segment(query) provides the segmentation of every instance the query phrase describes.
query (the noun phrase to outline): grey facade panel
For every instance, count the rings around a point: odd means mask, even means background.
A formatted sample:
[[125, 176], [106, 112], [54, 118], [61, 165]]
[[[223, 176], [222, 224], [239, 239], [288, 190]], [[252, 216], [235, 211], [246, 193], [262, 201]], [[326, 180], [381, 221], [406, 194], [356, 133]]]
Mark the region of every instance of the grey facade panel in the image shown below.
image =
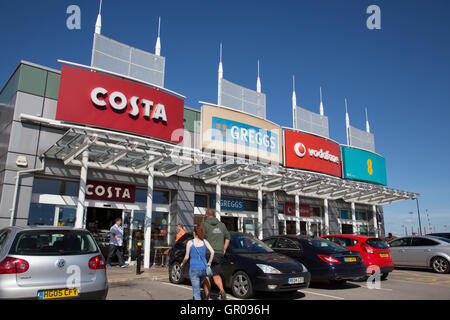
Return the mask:
[[[0, 204], [0, 228], [8, 226], [10, 222], [10, 218], [13, 201], [15, 186], [13, 185], [3, 185], [3, 189], [2, 196]], [[26, 186], [20, 186], [17, 196], [16, 209], [16, 219], [28, 219], [29, 207], [30, 207], [32, 191], [32, 187]]]
[[[4, 184], [8, 184], [13, 185], [15, 184], [16, 180], [17, 171], [8, 170], [4, 170]], [[25, 186], [32, 186], [33, 184], [33, 175], [34, 174], [30, 173], [28, 174], [24, 174], [20, 175], [20, 185]]]
[[37, 125], [13, 121], [11, 131], [9, 146], [9, 151], [11, 152], [27, 154], [31, 155], [35, 155], [37, 150], [39, 130], [39, 126]]
[[17, 92], [16, 97], [16, 101], [14, 109], [14, 121], [20, 121], [20, 114], [26, 114], [34, 116], [42, 116], [43, 106], [44, 102], [44, 98], [39, 96], [21, 92]]
[[52, 128], [45, 127], [41, 127], [40, 129], [38, 149], [37, 150], [37, 155], [39, 156], [41, 155], [57, 142], [62, 136], [65, 132], [64, 130], [60, 130]]
[[12, 121], [14, 116], [14, 107], [16, 103], [16, 94], [14, 94], [10, 100], [6, 103], [0, 105], [0, 132], [2, 132], [5, 127], [11, 124]]
[[[6, 170], [17, 171], [27, 169], [33, 169], [35, 165], [36, 159], [37, 158], [33, 155], [23, 154], [22, 153], [8, 152], [6, 159], [5, 168]], [[26, 168], [18, 167], [16, 163], [16, 161], [19, 156], [23, 156], [26, 157], [27, 162], [28, 166]]]
[[278, 214], [277, 206], [278, 202], [274, 192], [263, 194], [263, 199], [266, 201], [263, 201], [263, 237], [267, 237], [275, 234], [275, 230], [276, 229], [274, 222], [275, 219]]
[[42, 117], [50, 119], [55, 119], [56, 117], [57, 104], [57, 100], [49, 99], [50, 98], [45, 98], [43, 108]]
[[180, 177], [178, 188], [175, 193], [174, 199], [176, 204], [177, 220], [176, 222], [186, 226], [186, 231], [192, 231], [194, 224], [194, 205], [195, 193], [194, 186], [192, 180], [182, 179]]
[[328, 207], [329, 213], [329, 233], [331, 234], [340, 233], [339, 226], [338, 218], [340, 213], [341, 206], [335, 201], [329, 201]]

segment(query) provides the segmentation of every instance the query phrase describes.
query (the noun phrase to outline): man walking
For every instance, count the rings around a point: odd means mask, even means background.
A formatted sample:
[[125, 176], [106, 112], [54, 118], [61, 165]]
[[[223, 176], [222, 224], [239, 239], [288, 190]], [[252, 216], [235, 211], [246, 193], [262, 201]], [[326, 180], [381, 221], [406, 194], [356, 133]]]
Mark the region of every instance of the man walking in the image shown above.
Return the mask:
[[206, 211], [205, 220], [203, 226], [205, 235], [204, 238], [209, 242], [212, 247], [214, 251], [214, 255], [211, 267], [213, 274], [213, 278], [214, 282], [220, 291], [220, 296], [221, 300], [226, 300], [226, 294], [224, 290], [221, 276], [220, 276], [222, 272], [221, 265], [224, 259], [224, 256], [228, 247], [230, 240], [230, 234], [225, 225], [216, 218], [214, 209], [209, 209]]
[[106, 267], [111, 267], [110, 265], [111, 259], [115, 253], [118, 258], [120, 267], [124, 268], [128, 266], [128, 264], [124, 263], [123, 252], [123, 230], [121, 226], [122, 221], [121, 218], [116, 218], [115, 223], [110, 229], [110, 234], [109, 251], [106, 263]]

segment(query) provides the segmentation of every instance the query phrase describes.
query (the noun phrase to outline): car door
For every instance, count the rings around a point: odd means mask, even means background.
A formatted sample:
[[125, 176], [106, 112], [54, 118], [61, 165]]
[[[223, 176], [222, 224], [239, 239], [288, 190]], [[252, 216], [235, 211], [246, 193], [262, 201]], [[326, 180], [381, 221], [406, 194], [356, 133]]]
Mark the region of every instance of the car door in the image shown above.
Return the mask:
[[434, 252], [439, 244], [438, 242], [431, 239], [419, 237], [413, 237], [411, 245], [408, 249], [406, 258], [408, 261], [408, 265], [420, 267], [428, 267], [429, 261], [432, 257]]
[[392, 241], [389, 243], [391, 256], [393, 260], [395, 266], [400, 266], [400, 265], [404, 266], [407, 265], [406, 252], [411, 243], [411, 238], [409, 237], [403, 237], [405, 238], [400, 238]]

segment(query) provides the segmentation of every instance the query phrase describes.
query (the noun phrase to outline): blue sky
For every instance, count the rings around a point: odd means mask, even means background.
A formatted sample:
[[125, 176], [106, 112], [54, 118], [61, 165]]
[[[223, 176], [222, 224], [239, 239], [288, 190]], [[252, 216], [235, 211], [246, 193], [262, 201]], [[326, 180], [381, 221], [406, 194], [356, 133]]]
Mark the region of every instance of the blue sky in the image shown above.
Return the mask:
[[[376, 151], [386, 157], [389, 187], [420, 193], [420, 206], [423, 226], [426, 222], [425, 209], [429, 211], [432, 223], [439, 231], [450, 230], [450, 170], [449, 166], [450, 110], [450, 29], [448, 25], [450, 2], [443, 0], [425, 1], [404, 0], [388, 1], [373, 0], [257, 1], [174, 0], [130, 1], [103, 0], [102, 34], [133, 46], [153, 52], [156, 39], [158, 15], [162, 17], [161, 41], [162, 55], [166, 57], [166, 87], [187, 96], [186, 105], [199, 109], [198, 101], [216, 102], [219, 42], [223, 43], [224, 78], [253, 89], [256, 85], [257, 59], [261, 61], [262, 91], [267, 94], [267, 118], [283, 126], [292, 126], [291, 103], [292, 74], [296, 76], [297, 103], [313, 111], [319, 111], [319, 86], [323, 87], [325, 114], [329, 117], [330, 138], [345, 143], [345, 119], [344, 98], [348, 99], [351, 124], [363, 129], [365, 124], [364, 107], [368, 108], [371, 129], [375, 134]], [[0, 82], [2, 86], [21, 59], [59, 69], [58, 58], [89, 65], [98, 2], [93, 0], [61, 0], [21, 1], [0, 1], [0, 28], [3, 32], [0, 65]], [[386, 230], [399, 234], [403, 225], [417, 229], [417, 215], [410, 216], [409, 211], [417, 212], [415, 201], [408, 200], [385, 207]], [[81, 30], [67, 30], [66, 25], [66, 9], [71, 3], [81, 7]], [[366, 26], [366, 8], [373, 3], [381, 7], [381, 30], [368, 30]]]

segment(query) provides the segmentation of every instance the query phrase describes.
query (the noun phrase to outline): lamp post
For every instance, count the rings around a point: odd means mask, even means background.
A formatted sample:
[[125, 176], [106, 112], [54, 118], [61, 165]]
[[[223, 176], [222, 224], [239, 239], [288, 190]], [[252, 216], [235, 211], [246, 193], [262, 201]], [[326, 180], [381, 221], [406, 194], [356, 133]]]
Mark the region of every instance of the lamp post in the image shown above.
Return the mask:
[[420, 217], [419, 204], [417, 196], [415, 199], [416, 199], [417, 211], [418, 214], [419, 228], [420, 235], [422, 236], [422, 232], [421, 221]]

